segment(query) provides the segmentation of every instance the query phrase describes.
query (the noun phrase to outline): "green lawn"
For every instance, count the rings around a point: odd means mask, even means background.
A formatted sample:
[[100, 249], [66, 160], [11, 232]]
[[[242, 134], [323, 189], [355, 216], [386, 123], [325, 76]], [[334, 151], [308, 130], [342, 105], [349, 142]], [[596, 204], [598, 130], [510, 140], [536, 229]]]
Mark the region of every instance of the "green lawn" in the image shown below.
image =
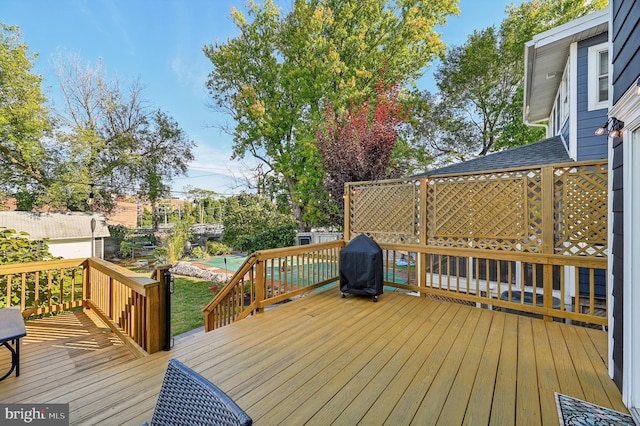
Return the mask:
[[171, 335], [174, 336], [199, 327], [204, 326], [204, 315], [201, 310], [207, 304], [213, 299], [214, 295], [209, 288], [211, 282], [188, 277], [174, 275], [174, 292], [171, 299]]
[[[174, 275], [174, 290], [171, 300], [171, 336], [175, 336], [199, 327], [204, 326], [204, 315], [201, 310], [207, 304], [212, 300], [215, 295], [208, 287], [214, 283], [194, 278]], [[134, 271], [148, 276], [149, 272], [145, 269], [138, 268], [132, 265], [128, 262], [124, 261], [119, 264]]]

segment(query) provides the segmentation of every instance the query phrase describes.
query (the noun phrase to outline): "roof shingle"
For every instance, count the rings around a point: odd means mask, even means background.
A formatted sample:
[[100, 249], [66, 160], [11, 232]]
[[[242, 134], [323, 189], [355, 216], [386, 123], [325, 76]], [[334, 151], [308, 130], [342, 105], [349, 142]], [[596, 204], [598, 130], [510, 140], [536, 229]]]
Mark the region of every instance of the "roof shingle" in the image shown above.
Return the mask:
[[446, 166], [415, 175], [412, 177], [422, 177], [449, 174], [459, 174], [488, 171], [511, 168], [537, 166], [548, 164], [562, 163], [574, 161], [569, 157], [564, 144], [560, 136], [556, 136], [544, 140], [503, 151], [494, 153], [467, 161]]

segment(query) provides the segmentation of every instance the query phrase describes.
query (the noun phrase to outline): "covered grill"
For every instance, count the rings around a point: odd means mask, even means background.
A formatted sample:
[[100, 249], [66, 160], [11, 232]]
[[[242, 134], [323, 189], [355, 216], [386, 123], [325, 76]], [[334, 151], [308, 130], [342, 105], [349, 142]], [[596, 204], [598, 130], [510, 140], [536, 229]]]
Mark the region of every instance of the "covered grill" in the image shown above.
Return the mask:
[[377, 301], [378, 295], [383, 294], [383, 261], [382, 250], [378, 244], [372, 239], [364, 234], [360, 234], [346, 245], [342, 250], [340, 254], [340, 289], [343, 298], [346, 293], [365, 296], [372, 296], [374, 301]]

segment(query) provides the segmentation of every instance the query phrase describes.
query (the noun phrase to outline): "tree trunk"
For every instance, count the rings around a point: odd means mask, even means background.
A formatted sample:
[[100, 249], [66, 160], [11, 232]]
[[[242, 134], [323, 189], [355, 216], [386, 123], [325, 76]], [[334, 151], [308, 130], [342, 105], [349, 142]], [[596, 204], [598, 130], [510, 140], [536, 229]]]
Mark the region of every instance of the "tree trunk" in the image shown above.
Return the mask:
[[159, 213], [158, 209], [157, 202], [152, 202], [152, 229], [155, 235], [159, 228]]
[[300, 231], [304, 231], [304, 227], [302, 218], [303, 214], [302, 206], [298, 199], [295, 198], [294, 193], [295, 183], [294, 179], [290, 177], [285, 177], [288, 189], [290, 202], [293, 215], [298, 222], [298, 228]]

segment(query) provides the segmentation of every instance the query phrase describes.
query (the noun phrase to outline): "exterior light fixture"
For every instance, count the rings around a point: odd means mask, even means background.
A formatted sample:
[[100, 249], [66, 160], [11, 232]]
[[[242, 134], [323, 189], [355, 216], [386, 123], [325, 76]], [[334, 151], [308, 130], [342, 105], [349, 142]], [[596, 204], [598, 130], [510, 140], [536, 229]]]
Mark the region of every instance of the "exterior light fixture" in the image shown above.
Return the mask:
[[597, 128], [594, 135], [600, 136], [607, 132], [609, 137], [623, 137], [623, 132], [624, 122], [621, 121], [614, 117], [610, 117], [602, 126]]

